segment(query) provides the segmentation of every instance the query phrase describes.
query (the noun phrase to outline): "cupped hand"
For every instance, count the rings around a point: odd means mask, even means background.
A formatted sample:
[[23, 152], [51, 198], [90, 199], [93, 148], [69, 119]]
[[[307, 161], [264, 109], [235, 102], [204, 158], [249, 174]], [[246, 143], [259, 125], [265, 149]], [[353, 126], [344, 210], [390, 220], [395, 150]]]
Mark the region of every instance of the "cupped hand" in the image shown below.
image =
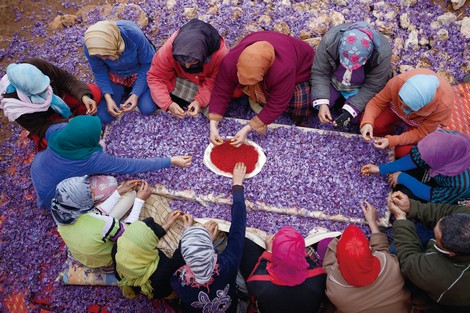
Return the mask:
[[87, 115], [91, 115], [96, 114], [97, 110], [97, 106], [96, 102], [87, 95], [84, 95], [82, 98], [82, 102], [85, 106], [87, 109], [86, 113]]
[[380, 173], [379, 167], [377, 165], [371, 164], [365, 164], [361, 169], [361, 174], [367, 176], [371, 175], [372, 174], [376, 174]]
[[127, 112], [133, 111], [136, 107], [138, 103], [138, 96], [134, 94], [131, 94], [125, 102], [121, 105], [122, 111], [126, 113]]
[[368, 124], [364, 124], [360, 131], [363, 138], [364, 139], [368, 141], [369, 141], [374, 139], [373, 134], [373, 128], [372, 124], [370, 124], [366, 123]]
[[152, 187], [150, 187], [146, 181], [142, 181], [142, 183], [138, 191], [137, 192], [136, 198], [146, 201], [151, 195], [153, 190]]
[[175, 157], [171, 157], [171, 165], [178, 166], [176, 167], [181, 167], [185, 168], [190, 166], [192, 162], [192, 156], [173, 156]]
[[195, 100], [189, 104], [188, 109], [187, 111], [189, 115], [193, 116], [193, 117], [198, 115], [201, 109], [201, 107], [198, 101]]
[[174, 117], [179, 118], [181, 119], [185, 117], [186, 113], [177, 103], [173, 102], [169, 107], [168, 110]]
[[114, 117], [118, 117], [122, 115], [123, 113], [118, 107], [113, 99], [107, 99], [106, 101], [107, 109], [108, 113]]
[[246, 125], [240, 130], [239, 130], [231, 140], [231, 145], [236, 146], [234, 147], [239, 147], [246, 142], [248, 134], [250, 133], [252, 129], [250, 125]]
[[318, 117], [321, 123], [329, 123], [333, 121], [331, 113], [329, 108], [327, 104], [322, 104], [321, 106], [320, 104], [319, 110]]
[[375, 139], [374, 144], [375, 147], [381, 149], [385, 149], [389, 147], [389, 140], [386, 138], [378, 138], [380, 139]]

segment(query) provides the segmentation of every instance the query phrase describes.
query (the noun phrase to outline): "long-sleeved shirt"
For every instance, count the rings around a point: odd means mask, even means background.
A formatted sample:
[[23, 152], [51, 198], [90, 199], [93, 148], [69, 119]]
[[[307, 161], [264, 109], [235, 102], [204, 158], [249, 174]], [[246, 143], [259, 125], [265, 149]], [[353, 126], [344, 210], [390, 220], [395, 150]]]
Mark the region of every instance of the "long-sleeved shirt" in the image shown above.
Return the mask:
[[[122, 158], [110, 155], [104, 152], [95, 152], [88, 158], [80, 160], [71, 160], [60, 156], [49, 148], [37, 154], [32, 163], [31, 170], [31, 177], [37, 194], [38, 206], [42, 208], [50, 209], [52, 200], [55, 194], [55, 189], [58, 183], [67, 178], [78, 176], [100, 174], [131, 174], [148, 171], [155, 171], [164, 168], [169, 168], [171, 164], [171, 158], [150, 158], [144, 159]], [[66, 123], [62, 123], [51, 126], [45, 135], [47, 140], [52, 133], [65, 127]]]
[[88, 60], [95, 77], [96, 82], [103, 94], [113, 94], [109, 74], [110, 71], [121, 77], [128, 77], [137, 74], [137, 78], [130, 93], [140, 97], [148, 88], [146, 77], [147, 71], [149, 70], [153, 57], [155, 53], [155, 49], [138, 25], [130, 21], [123, 21], [121, 20], [116, 22], [125, 45], [125, 49], [117, 60], [108, 59], [104, 60], [96, 56], [89, 55], [86, 45], [83, 43], [84, 52]]
[[264, 128], [255, 126], [272, 124], [288, 107], [293, 94], [295, 85], [310, 80], [311, 66], [315, 52], [312, 47], [305, 42], [296, 38], [280, 33], [271, 31], [262, 31], [248, 35], [235, 47], [227, 54], [222, 63], [209, 104], [209, 119], [214, 120], [221, 120], [229, 105], [232, 96], [236, 88], [240, 86], [237, 74], [237, 66], [238, 58], [245, 48], [254, 43], [260, 41], [267, 41], [274, 47], [275, 53], [275, 58], [274, 62], [265, 75], [263, 81], [264, 92], [267, 92], [267, 102], [263, 107], [259, 114], [254, 117], [250, 123], [255, 130], [263, 129]]
[[[86, 84], [78, 80], [75, 76], [64, 70], [44, 60], [36, 58], [24, 60], [22, 63], [27, 63], [35, 66], [45, 75], [49, 77], [53, 93], [62, 98], [65, 92], [81, 102], [82, 96], [87, 95], [91, 98], [93, 98], [92, 92]], [[50, 107], [47, 111], [24, 114], [17, 118], [16, 122], [31, 133], [43, 138], [48, 128], [54, 124], [66, 121], [62, 116], [58, 114]], [[16, 92], [3, 95], [6, 98], [12, 98], [19, 99]]]
[[[428, 244], [427, 250], [424, 251], [421, 241], [416, 232], [415, 224], [410, 220], [396, 220], [393, 225], [395, 245], [402, 273], [416, 286], [424, 291], [435, 301], [439, 304], [464, 308], [470, 311], [470, 299], [468, 291], [468, 286], [470, 286], [470, 255], [463, 255], [451, 257], [440, 252], [434, 247], [435, 240], [431, 240]], [[410, 200], [410, 211], [407, 218], [420, 220], [426, 226], [430, 228], [434, 228], [440, 219], [453, 213], [461, 213], [470, 214], [470, 208], [466, 206], [453, 205], [447, 204], [423, 203], [418, 201]], [[446, 312], [453, 312], [451, 309]]]
[[182, 68], [178, 61], [175, 60], [172, 53], [172, 46], [175, 38], [179, 31], [173, 34], [157, 52], [153, 58], [151, 67], [147, 74], [147, 79], [152, 98], [161, 109], [166, 111], [173, 101], [170, 96], [171, 91], [175, 88], [176, 77], [180, 77], [191, 81], [199, 86], [199, 88], [194, 100], [198, 102], [201, 107], [206, 107], [209, 103], [212, 91], [215, 85], [215, 80], [220, 68], [221, 63], [223, 59], [229, 51], [224, 39], [221, 36], [221, 40], [219, 49], [211, 55], [210, 62], [203, 65], [203, 71], [195, 74], [185, 72]]
[[[232, 219], [227, 241], [227, 246], [217, 259], [218, 273], [213, 273], [213, 281], [208, 287], [208, 289], [204, 287], [196, 288], [184, 284], [180, 278], [179, 274], [174, 274], [171, 279], [171, 284], [178, 297], [181, 299], [181, 306], [182, 312], [188, 313], [195, 312], [236, 312], [238, 300], [236, 293], [236, 278], [243, 251], [245, 237], [246, 219], [246, 209], [243, 186], [236, 185], [232, 187], [233, 199], [233, 204], [231, 210], [231, 217]], [[224, 304], [228, 307], [224, 310], [220, 307]], [[214, 309], [212, 310], [207, 310], [206, 306]]]
[[[361, 123], [360, 127], [362, 128], [364, 124], [370, 124], [374, 126], [374, 121], [386, 107], [390, 107], [400, 118], [413, 127], [413, 128], [399, 135], [389, 135], [385, 136], [389, 141], [389, 146], [394, 147], [398, 145], [406, 145], [415, 144], [420, 140], [430, 133], [434, 131], [440, 126], [446, 126], [450, 119], [451, 113], [454, 108], [454, 93], [452, 88], [446, 80], [429, 69], [417, 68], [397, 76], [389, 80], [384, 88], [367, 103]], [[408, 115], [403, 110], [400, 105], [399, 92], [401, 88], [405, 83], [407, 79], [419, 74], [434, 75], [439, 79], [439, 85], [432, 101], [419, 110]]]
[[[470, 167], [466, 171], [454, 176], [437, 175], [433, 177], [438, 186], [432, 187], [424, 184], [415, 178], [406, 173], [400, 173], [398, 176], [398, 183], [403, 185], [412, 191], [414, 195], [421, 199], [437, 203], [447, 203], [456, 204], [459, 199], [468, 198], [470, 197]], [[405, 171], [419, 167], [426, 169], [430, 168], [428, 164], [423, 160], [417, 146], [414, 146], [409, 154], [398, 160], [379, 166], [380, 174], [383, 175], [401, 171]]]

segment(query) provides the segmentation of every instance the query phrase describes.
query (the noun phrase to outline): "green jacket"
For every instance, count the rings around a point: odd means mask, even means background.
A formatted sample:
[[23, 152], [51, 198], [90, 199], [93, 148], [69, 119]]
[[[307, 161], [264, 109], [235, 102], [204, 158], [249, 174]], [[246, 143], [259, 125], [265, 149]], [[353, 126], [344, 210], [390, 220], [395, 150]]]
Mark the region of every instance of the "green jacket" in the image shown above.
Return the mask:
[[[470, 296], [469, 292], [470, 280], [470, 256], [459, 256], [451, 257], [441, 253], [434, 247], [435, 240], [430, 240], [426, 252], [416, 232], [415, 225], [411, 220], [396, 220], [393, 226], [395, 243], [401, 270], [405, 276], [415, 285], [426, 292], [433, 300], [440, 304], [444, 305], [470, 309]], [[470, 214], [470, 207], [446, 204], [426, 203], [410, 200], [410, 211], [407, 218], [415, 218], [419, 220], [428, 227], [433, 228], [442, 217], [455, 213], [465, 213]]]

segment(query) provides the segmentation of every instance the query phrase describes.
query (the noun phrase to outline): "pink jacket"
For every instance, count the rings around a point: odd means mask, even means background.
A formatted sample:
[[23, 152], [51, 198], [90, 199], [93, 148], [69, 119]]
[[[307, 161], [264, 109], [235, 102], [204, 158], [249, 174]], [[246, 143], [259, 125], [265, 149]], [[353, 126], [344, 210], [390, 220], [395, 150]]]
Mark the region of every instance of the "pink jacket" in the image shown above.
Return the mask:
[[210, 62], [203, 65], [203, 72], [194, 74], [187, 73], [183, 70], [178, 62], [173, 58], [172, 49], [172, 45], [175, 38], [179, 31], [176, 31], [157, 52], [153, 58], [151, 66], [147, 74], [147, 80], [152, 98], [161, 109], [166, 111], [173, 102], [170, 97], [170, 93], [174, 89], [177, 77], [183, 78], [191, 81], [199, 86], [199, 90], [194, 99], [204, 108], [208, 105], [215, 83], [215, 79], [219, 71], [222, 60], [229, 51], [224, 39], [225, 38], [221, 38], [220, 47], [217, 51], [212, 54]]

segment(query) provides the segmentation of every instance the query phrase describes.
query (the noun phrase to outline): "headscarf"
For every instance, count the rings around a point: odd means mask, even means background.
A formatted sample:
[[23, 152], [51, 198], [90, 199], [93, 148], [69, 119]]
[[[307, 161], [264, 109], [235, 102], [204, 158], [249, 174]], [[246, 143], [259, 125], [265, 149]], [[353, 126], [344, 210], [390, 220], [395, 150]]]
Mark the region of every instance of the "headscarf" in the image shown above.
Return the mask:
[[174, 59], [181, 63], [197, 61], [199, 62], [189, 68], [182, 66], [183, 70], [190, 73], [195, 73], [202, 72], [204, 63], [208, 63], [211, 55], [219, 49], [221, 40], [219, 33], [213, 26], [197, 19], [193, 19], [181, 27], [173, 42], [172, 48], [172, 52]]
[[217, 255], [214, 249], [211, 238], [207, 229], [199, 226], [192, 226], [187, 228], [183, 234], [181, 241], [181, 253], [186, 265], [182, 272], [182, 276], [186, 276], [185, 279], [189, 282], [193, 279], [198, 284], [205, 284], [211, 280], [214, 271], [216, 267], [217, 259]]
[[125, 44], [122, 38], [121, 33], [115, 21], [106, 20], [104, 21], [100, 21], [89, 27], [86, 31], [84, 37], [85, 44], [88, 50], [88, 53], [92, 56], [98, 55], [102, 55], [109, 56], [110, 60], [116, 61], [123, 52], [125, 48]]
[[266, 98], [263, 91], [262, 82], [267, 72], [274, 62], [275, 58], [275, 51], [273, 46], [267, 41], [259, 41], [250, 45], [243, 50], [238, 59], [237, 66], [237, 74], [239, 83], [246, 86], [244, 90], [249, 96], [252, 99], [258, 103], [266, 103]]
[[433, 177], [437, 175], [451, 176], [455, 176], [467, 170], [470, 166], [470, 136], [455, 132], [451, 133], [442, 131], [437, 131], [432, 133], [431, 133], [418, 142], [418, 149], [421, 155], [421, 157], [430, 167], [430, 176]]
[[350, 225], [344, 231], [337, 245], [336, 256], [339, 270], [346, 282], [356, 287], [360, 287], [369, 285], [375, 281], [379, 274], [381, 269], [380, 261], [372, 253], [369, 247], [369, 242], [362, 231], [356, 226]]
[[89, 178], [86, 174], [85, 176], [68, 178], [62, 181], [57, 185], [56, 190], [55, 197], [52, 201], [51, 209], [53, 218], [57, 224], [63, 225], [72, 224], [75, 222], [78, 217], [90, 211], [94, 208], [94, 203], [92, 198], [92, 194], [90, 186]]
[[117, 252], [115, 257], [116, 263], [116, 270], [121, 278], [119, 285], [125, 297], [134, 298], [136, 295], [132, 287], [140, 287], [141, 292], [149, 298], [153, 298], [153, 289], [151, 285], [150, 276], [154, 273], [158, 266], [159, 260], [159, 256], [157, 246], [158, 242], [158, 238], [152, 230], [142, 221], [137, 221], [127, 226], [123, 234], [117, 241]]
[[374, 49], [378, 51], [380, 44], [380, 40], [379, 35], [371, 25], [365, 22], [357, 22], [348, 26], [346, 29], [342, 30], [343, 33], [338, 46], [338, 50], [340, 63], [346, 70], [342, 80], [345, 85], [350, 85], [352, 71], [357, 69], [364, 65], [370, 57]]
[[403, 86], [400, 88], [399, 95], [402, 100], [411, 110], [415, 112], [419, 110], [428, 104], [432, 101], [438, 88], [440, 83], [438, 78], [434, 75], [417, 74], [407, 79]]
[[283, 226], [276, 234], [274, 238], [272, 250], [272, 263], [268, 264], [267, 269], [270, 274], [281, 281], [288, 286], [295, 286], [303, 283], [307, 276], [308, 263], [305, 258], [305, 242], [303, 237], [293, 228], [289, 226]]
[[72, 160], [79, 160], [86, 159], [91, 156], [94, 152], [102, 151], [102, 147], [99, 143], [101, 132], [101, 122], [99, 118], [100, 117], [83, 115], [72, 118], [68, 124], [62, 129], [51, 134], [48, 140], [48, 147], [62, 157]]
[[9, 83], [6, 87], [4, 93], [12, 93], [16, 91], [19, 101], [11, 98], [3, 100], [5, 113], [10, 120], [15, 120], [23, 114], [46, 111], [50, 106], [57, 113], [68, 119], [72, 114], [70, 109], [67, 105], [61, 98], [54, 94], [51, 86], [49, 77], [45, 75], [34, 65], [26, 63], [19, 64], [13, 63], [7, 66], [6, 73], [7, 79]]

